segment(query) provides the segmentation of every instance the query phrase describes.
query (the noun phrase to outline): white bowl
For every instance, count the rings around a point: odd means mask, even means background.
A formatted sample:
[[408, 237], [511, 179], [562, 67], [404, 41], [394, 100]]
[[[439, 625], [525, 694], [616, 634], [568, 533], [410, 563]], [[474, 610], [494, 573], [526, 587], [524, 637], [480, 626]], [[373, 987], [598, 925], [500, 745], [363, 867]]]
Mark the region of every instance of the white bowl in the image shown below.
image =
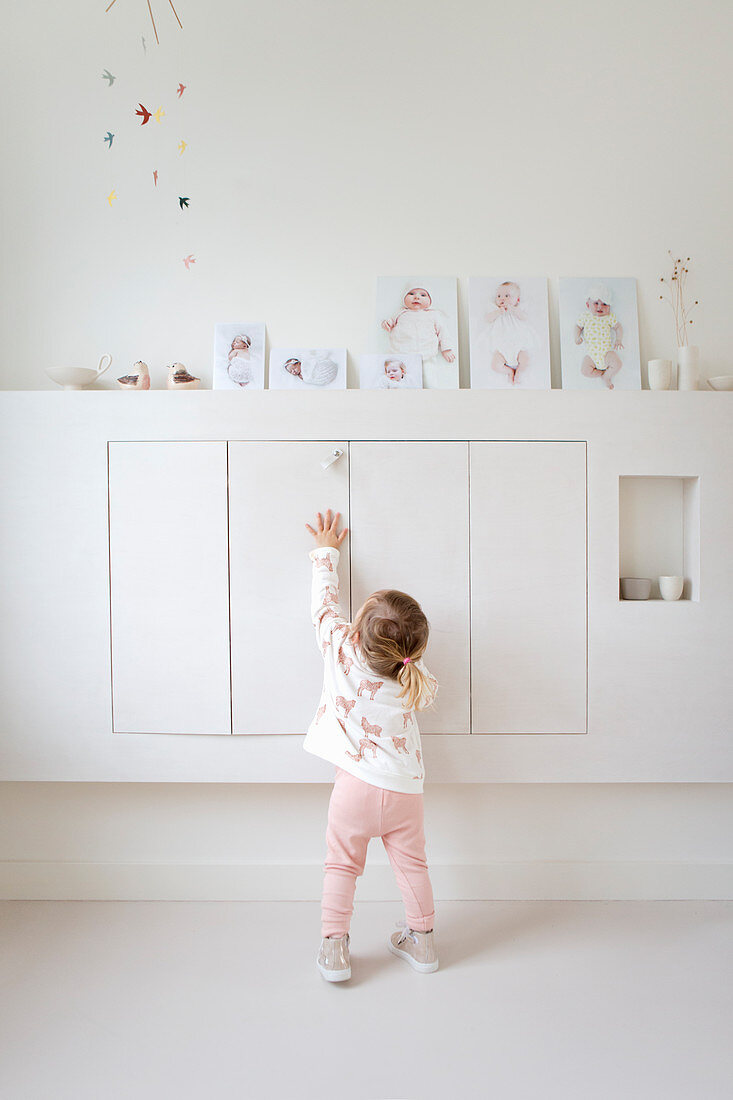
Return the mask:
[[718, 376], [708, 379], [708, 384], [712, 389], [720, 391], [726, 391], [733, 390], [733, 375], [729, 375], [727, 376]]
[[651, 588], [651, 579], [647, 578], [627, 578], [620, 578], [621, 598], [627, 600], [645, 600], [649, 599]]
[[74, 367], [55, 367], [46, 369], [46, 373], [49, 378], [65, 389], [80, 390], [96, 380], [98, 373], [94, 368]]
[[97, 369], [80, 367], [55, 367], [46, 369], [46, 375], [64, 389], [73, 390], [83, 389], [107, 371], [112, 362], [112, 356], [108, 354], [101, 356]]

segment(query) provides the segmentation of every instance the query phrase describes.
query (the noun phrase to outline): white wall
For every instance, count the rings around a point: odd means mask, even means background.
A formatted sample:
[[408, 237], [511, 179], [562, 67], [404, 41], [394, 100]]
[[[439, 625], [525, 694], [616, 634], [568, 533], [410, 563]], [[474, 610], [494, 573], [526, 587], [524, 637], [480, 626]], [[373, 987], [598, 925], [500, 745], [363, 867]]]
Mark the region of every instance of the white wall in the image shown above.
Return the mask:
[[[0, 789], [7, 825], [0, 835], [0, 896], [33, 898], [319, 900], [325, 854], [325, 827], [330, 785], [47, 783], [2, 783]], [[724, 898], [733, 896], [731, 849], [733, 806], [729, 786], [697, 784], [471, 785], [434, 784], [426, 786], [426, 834], [435, 898]], [[366, 871], [357, 888], [358, 900], [394, 899], [399, 911], [399, 894], [381, 842], [371, 841]]]
[[[6, 61], [0, 74], [4, 143], [2, 190], [4, 280], [0, 299], [5, 387], [44, 388], [46, 363], [96, 363], [103, 350], [113, 353], [118, 374], [143, 357], [160, 385], [164, 365], [178, 358], [209, 381], [214, 323], [223, 320], [264, 320], [272, 345], [343, 344], [353, 353], [369, 350], [376, 275], [423, 272], [461, 276], [462, 384], [468, 384], [466, 277], [509, 269], [552, 278], [554, 383], [560, 385], [555, 280], [560, 274], [634, 276], [638, 279], [642, 360], [675, 352], [672, 318], [657, 296], [668, 247], [692, 257], [705, 374], [723, 373], [732, 366], [728, 328], [731, 154], [726, 109], [733, 87], [729, 58], [733, 8], [726, 0], [700, 0], [693, 9], [669, 0], [623, 0], [595, 7], [584, 0], [516, 0], [509, 6], [490, 0], [421, 0], [420, 5], [335, 0], [181, 3], [182, 32], [165, 2], [157, 6], [161, 47], [155, 47], [145, 4], [121, 1], [111, 8], [77, 3], [12, 5], [3, 18]], [[167, 111], [161, 123], [138, 124], [137, 102]], [[198, 262], [188, 273], [180, 260], [192, 251]], [[106, 67], [118, 78], [110, 89], [100, 75]], [[190, 209], [180, 212], [177, 195], [190, 195]], [[111, 210], [105, 198], [114, 186], [120, 198]], [[175, 151], [180, 137], [190, 143], [183, 159]], [[111, 151], [102, 141], [108, 128], [116, 134]], [[188, 86], [180, 102], [173, 92], [180, 80]]]
[[[155, 48], [144, 4], [86, 5], [15, 4], [4, 12], [5, 60], [1, 70], [3, 269], [0, 298], [4, 389], [47, 389], [44, 365], [95, 361], [108, 350], [121, 370], [143, 357], [160, 385], [164, 364], [178, 358], [209, 380], [214, 323], [238, 318], [267, 321], [270, 344], [344, 344], [354, 353], [369, 349], [375, 275], [417, 270], [461, 276], [462, 382], [468, 384], [466, 276], [510, 268], [551, 277], [553, 380], [559, 386], [555, 277], [562, 274], [634, 275], [638, 279], [642, 358], [674, 354], [674, 330], [656, 291], [668, 247], [692, 256], [704, 375], [730, 371], [728, 322], [731, 158], [726, 105], [731, 99], [730, 45], [733, 9], [727, 0], [702, 0], [692, 8], [662, 0], [624, 0], [598, 8], [577, 0], [419, 4], [310, 2], [196, 5], [180, 0], [181, 33], [165, 5], [156, 5], [162, 45]], [[319, 864], [326, 789], [304, 786], [186, 788], [184, 803], [176, 785], [4, 785], [7, 869], [45, 862], [232, 859]], [[440, 862], [555, 860], [726, 866], [733, 861], [728, 786], [510, 787], [428, 787], [431, 856]], [[133, 111], [139, 102], [167, 107], [169, 129], [138, 128]], [[257, 825], [257, 848], [231, 846], [232, 827], [251, 833], [236, 807], [243, 795]], [[182, 136], [189, 142], [185, 170], [171, 146]], [[309, 820], [297, 845], [288, 821]], [[152, 159], [161, 172], [160, 191], [150, 192]], [[179, 186], [192, 197], [187, 213], [176, 207]], [[189, 86], [180, 104], [170, 93], [180, 79]], [[196, 799], [198, 830], [189, 827], [190, 797]], [[99, 77], [105, 67], [118, 77], [111, 90]], [[117, 133], [113, 151], [101, 142], [108, 127]], [[111, 210], [104, 199], [114, 185], [121, 197]], [[188, 273], [180, 260], [191, 251], [198, 261]]]

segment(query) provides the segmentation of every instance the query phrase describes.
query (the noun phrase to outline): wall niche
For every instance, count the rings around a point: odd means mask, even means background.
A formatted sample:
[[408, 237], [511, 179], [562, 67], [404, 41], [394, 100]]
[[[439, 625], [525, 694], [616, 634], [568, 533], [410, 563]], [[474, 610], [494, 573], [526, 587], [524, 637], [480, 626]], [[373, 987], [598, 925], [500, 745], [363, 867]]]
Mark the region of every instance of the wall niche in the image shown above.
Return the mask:
[[[700, 601], [700, 478], [696, 476], [619, 476], [619, 577], [650, 578], [652, 582], [649, 600], [662, 603]], [[683, 593], [679, 601], [662, 600], [657, 577], [665, 575], [684, 576]], [[619, 585], [619, 601], [630, 602], [622, 599]]]

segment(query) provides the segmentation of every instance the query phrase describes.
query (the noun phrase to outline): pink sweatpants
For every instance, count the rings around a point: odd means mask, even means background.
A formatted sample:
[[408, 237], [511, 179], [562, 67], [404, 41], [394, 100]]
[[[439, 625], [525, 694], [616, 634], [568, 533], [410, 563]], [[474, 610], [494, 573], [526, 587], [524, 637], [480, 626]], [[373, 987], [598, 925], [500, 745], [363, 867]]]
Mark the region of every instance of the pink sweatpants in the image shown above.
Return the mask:
[[381, 837], [405, 905], [407, 924], [415, 931], [428, 931], [433, 928], [434, 904], [425, 851], [423, 796], [386, 790], [368, 783], [338, 767], [329, 805], [327, 833], [327, 855], [325, 864], [322, 904], [322, 936], [340, 936], [349, 932], [357, 877], [363, 873], [369, 840], [373, 837]]

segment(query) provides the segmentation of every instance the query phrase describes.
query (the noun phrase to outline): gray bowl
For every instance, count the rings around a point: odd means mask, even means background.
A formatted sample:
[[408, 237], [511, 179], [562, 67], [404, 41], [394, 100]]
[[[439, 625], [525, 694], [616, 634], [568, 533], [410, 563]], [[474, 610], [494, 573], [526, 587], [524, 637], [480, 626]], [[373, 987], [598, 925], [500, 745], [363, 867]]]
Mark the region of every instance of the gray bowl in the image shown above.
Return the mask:
[[626, 577], [620, 579], [621, 599], [634, 600], [645, 600], [649, 599], [651, 588], [651, 579], [645, 578], [632, 578]]

